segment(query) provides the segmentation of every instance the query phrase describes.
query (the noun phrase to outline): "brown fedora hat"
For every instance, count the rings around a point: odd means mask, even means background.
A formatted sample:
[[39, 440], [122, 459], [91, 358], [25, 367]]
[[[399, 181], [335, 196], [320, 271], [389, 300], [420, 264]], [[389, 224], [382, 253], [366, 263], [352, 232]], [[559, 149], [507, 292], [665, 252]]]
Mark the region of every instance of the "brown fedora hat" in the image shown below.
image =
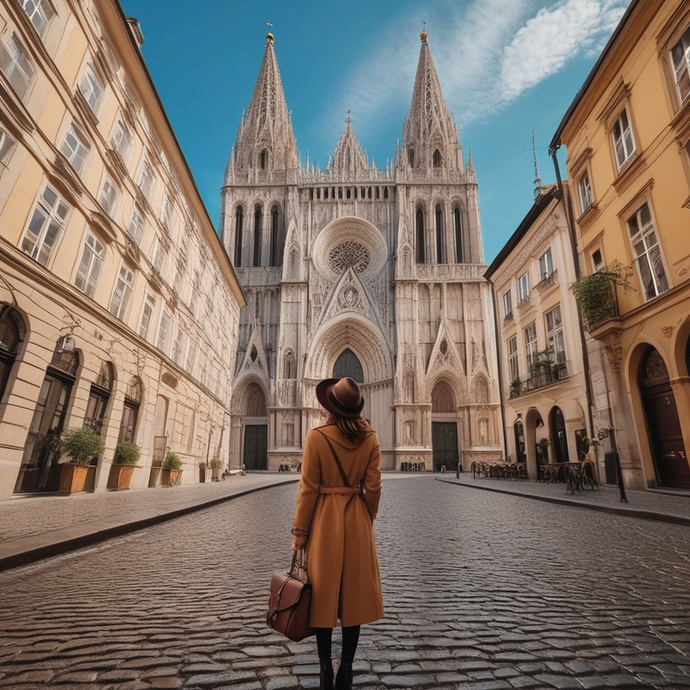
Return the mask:
[[316, 396], [321, 405], [330, 413], [344, 417], [355, 418], [359, 416], [364, 406], [364, 400], [359, 386], [355, 380], [349, 377], [333, 378], [322, 380], [316, 387]]

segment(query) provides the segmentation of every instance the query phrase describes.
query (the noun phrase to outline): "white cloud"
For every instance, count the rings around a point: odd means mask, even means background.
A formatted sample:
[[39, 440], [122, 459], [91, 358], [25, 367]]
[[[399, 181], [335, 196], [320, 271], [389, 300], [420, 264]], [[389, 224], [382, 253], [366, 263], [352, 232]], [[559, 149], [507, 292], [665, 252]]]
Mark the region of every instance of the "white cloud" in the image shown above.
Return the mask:
[[420, 16], [426, 19], [432, 51], [447, 102], [461, 127], [499, 111], [523, 93], [559, 71], [576, 57], [597, 55], [623, 14], [630, 0], [480, 0], [433, 2], [418, 3], [406, 16], [401, 16], [380, 35], [375, 52], [358, 59], [341, 91], [341, 95], [324, 114], [317, 126], [322, 135], [337, 140], [347, 110], [351, 109], [356, 132], [364, 141], [368, 132], [374, 132], [409, 105], [418, 53], [411, 49], [410, 35], [417, 36]]

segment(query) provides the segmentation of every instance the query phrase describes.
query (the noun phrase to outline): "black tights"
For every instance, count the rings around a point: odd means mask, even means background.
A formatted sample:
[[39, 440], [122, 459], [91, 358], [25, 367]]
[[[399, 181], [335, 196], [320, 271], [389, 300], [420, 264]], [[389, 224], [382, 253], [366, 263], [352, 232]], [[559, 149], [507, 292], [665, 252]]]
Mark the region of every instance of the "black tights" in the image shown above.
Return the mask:
[[[358, 643], [360, 632], [360, 625], [347, 627], [342, 627], [342, 658], [354, 659]], [[316, 636], [318, 653], [319, 659], [327, 660], [331, 660], [331, 654], [332, 628], [316, 628]]]

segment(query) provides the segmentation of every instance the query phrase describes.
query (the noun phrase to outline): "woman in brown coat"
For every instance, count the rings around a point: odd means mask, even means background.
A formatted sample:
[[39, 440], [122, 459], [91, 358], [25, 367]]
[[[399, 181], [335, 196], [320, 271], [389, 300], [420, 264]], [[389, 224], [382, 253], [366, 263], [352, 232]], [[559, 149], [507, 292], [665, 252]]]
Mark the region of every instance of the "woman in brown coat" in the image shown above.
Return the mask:
[[384, 617], [379, 570], [373, 531], [373, 521], [377, 513], [381, 491], [380, 452], [377, 436], [361, 414], [364, 403], [359, 386], [352, 378], [323, 380], [316, 388], [317, 399], [329, 414], [326, 424], [311, 431], [306, 438], [297, 504], [293, 527], [292, 549], [299, 550], [306, 547], [308, 573], [312, 586], [310, 625], [317, 629], [317, 645], [321, 668], [321, 688], [333, 689], [333, 671], [331, 659], [331, 636], [339, 618], [343, 631], [342, 656], [335, 683], [336, 690], [346, 690], [352, 687], [352, 665], [359, 637], [360, 625]]

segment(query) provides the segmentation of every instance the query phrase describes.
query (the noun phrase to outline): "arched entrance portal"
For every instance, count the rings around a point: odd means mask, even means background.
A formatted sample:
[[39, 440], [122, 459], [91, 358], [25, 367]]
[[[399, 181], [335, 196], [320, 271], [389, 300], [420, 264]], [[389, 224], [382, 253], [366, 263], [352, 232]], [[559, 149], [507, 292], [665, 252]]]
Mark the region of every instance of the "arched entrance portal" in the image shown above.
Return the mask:
[[266, 470], [268, 466], [268, 424], [266, 406], [266, 397], [261, 387], [256, 383], [251, 383], [245, 392], [245, 419], [243, 453], [243, 463], [246, 470]]
[[335, 363], [333, 370], [333, 378], [349, 377], [361, 384], [364, 383], [364, 377], [362, 365], [359, 359], [351, 349], [347, 348], [340, 354]]
[[517, 463], [527, 463], [527, 456], [525, 446], [525, 436], [524, 427], [522, 421], [518, 420], [514, 425], [516, 460]]
[[568, 450], [566, 426], [563, 414], [559, 407], [555, 407], [551, 409], [550, 417], [551, 437], [553, 445], [556, 462], [561, 463], [569, 462], [569, 454]]
[[448, 471], [456, 472], [458, 464], [458, 441], [455, 399], [451, 388], [447, 382], [439, 381], [432, 390], [432, 447], [433, 469], [440, 472], [443, 466]]
[[669, 380], [668, 370], [662, 357], [654, 347], [649, 347], [642, 357], [638, 374], [638, 383], [646, 420], [649, 443], [655, 467], [656, 476], [660, 485], [684, 488], [690, 488], [690, 472], [683, 442], [682, 433], [675, 398]]

